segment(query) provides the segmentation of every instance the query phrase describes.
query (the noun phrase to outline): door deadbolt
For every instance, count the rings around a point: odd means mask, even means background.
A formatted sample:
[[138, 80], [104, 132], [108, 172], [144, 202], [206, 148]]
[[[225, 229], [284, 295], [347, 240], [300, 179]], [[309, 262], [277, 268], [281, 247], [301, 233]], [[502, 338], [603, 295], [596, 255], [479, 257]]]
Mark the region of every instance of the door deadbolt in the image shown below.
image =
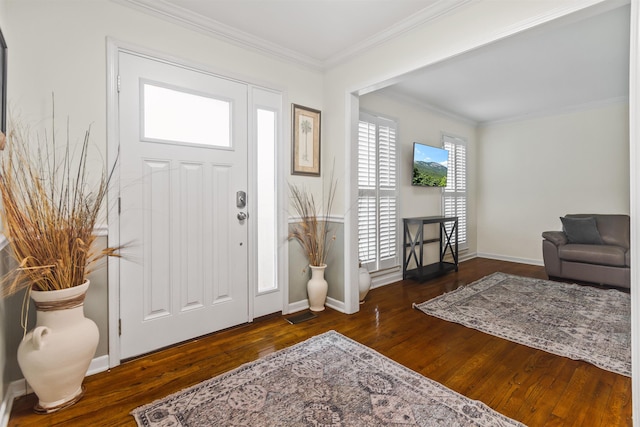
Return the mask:
[[247, 202], [246, 199], [246, 192], [242, 191], [237, 191], [236, 196], [236, 206], [241, 209], [245, 207]]

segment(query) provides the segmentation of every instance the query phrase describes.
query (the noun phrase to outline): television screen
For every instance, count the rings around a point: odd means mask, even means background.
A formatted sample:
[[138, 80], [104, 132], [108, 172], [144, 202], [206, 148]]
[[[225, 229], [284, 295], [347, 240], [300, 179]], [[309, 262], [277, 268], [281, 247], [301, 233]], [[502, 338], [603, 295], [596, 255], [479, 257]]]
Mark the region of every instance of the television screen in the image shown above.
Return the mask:
[[447, 165], [449, 152], [447, 150], [415, 142], [414, 141], [413, 156], [413, 164], [412, 185], [417, 186], [442, 187], [446, 187], [447, 183]]

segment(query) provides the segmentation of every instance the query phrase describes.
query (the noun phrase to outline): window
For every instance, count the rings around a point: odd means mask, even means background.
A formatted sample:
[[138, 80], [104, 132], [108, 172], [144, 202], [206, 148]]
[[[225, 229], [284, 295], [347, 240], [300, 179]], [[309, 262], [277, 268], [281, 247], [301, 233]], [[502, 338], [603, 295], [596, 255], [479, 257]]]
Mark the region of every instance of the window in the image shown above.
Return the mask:
[[399, 265], [398, 250], [398, 201], [396, 143], [396, 122], [360, 112], [358, 144], [358, 217], [359, 259], [371, 272], [394, 267]]
[[231, 130], [230, 126], [231, 102], [150, 84], [143, 83], [143, 136], [144, 140], [174, 142], [212, 146], [231, 147]]
[[[447, 185], [443, 192], [443, 216], [458, 216], [458, 237], [459, 249], [464, 249], [468, 248], [467, 234], [467, 197], [466, 174], [466, 139], [455, 137], [445, 134], [443, 137], [443, 146], [449, 153], [447, 180]], [[447, 231], [450, 232], [452, 224], [448, 224]]]
[[277, 248], [276, 225], [277, 216], [275, 187], [276, 173], [275, 169], [276, 159], [276, 112], [261, 108], [257, 108], [256, 112], [257, 142], [257, 175], [258, 179], [256, 192], [258, 228], [259, 232], [257, 237], [258, 269], [258, 293], [277, 289], [277, 276], [276, 272], [277, 266], [276, 252]]

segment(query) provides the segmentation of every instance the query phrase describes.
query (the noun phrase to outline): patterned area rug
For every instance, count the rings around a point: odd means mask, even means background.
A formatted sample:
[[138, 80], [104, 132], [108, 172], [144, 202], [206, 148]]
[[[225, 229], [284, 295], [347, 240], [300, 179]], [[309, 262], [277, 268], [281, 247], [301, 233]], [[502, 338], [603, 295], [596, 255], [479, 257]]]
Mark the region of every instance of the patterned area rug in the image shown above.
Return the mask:
[[500, 273], [495, 273], [467, 286], [414, 306], [425, 313], [528, 346], [573, 359], [586, 361], [604, 369], [627, 376], [631, 376], [630, 300], [630, 294], [615, 290], [605, 290], [591, 287], [517, 276]]
[[473, 401], [404, 367], [369, 348], [345, 337], [334, 331], [330, 331], [242, 366], [234, 370], [135, 410], [131, 412], [140, 426], [272, 426], [276, 427], [327, 426], [521, 426], [523, 425], [494, 411], [481, 402]]

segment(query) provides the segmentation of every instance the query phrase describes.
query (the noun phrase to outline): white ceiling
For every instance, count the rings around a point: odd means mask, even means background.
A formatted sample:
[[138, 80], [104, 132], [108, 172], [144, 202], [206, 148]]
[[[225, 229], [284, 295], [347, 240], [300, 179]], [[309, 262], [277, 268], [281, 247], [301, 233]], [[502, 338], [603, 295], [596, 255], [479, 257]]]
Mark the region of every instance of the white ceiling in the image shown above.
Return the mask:
[[553, 113], [611, 102], [619, 102], [629, 99], [629, 24], [630, 10], [628, 5], [590, 17], [547, 24], [418, 71], [404, 78], [398, 84], [382, 90], [390, 95], [408, 98], [477, 123], [484, 123], [535, 115]]
[[[383, 91], [477, 123], [483, 123], [624, 99], [628, 96], [629, 36], [629, 6], [625, 5], [596, 15], [583, 14], [543, 25], [452, 59], [415, 72]], [[427, 21], [465, 5], [469, 0], [114, 0], [124, 4], [182, 24], [219, 38], [317, 69], [325, 69]]]
[[414, 27], [473, 0], [113, 0], [118, 2], [192, 27], [215, 36], [314, 68], [324, 69]]

